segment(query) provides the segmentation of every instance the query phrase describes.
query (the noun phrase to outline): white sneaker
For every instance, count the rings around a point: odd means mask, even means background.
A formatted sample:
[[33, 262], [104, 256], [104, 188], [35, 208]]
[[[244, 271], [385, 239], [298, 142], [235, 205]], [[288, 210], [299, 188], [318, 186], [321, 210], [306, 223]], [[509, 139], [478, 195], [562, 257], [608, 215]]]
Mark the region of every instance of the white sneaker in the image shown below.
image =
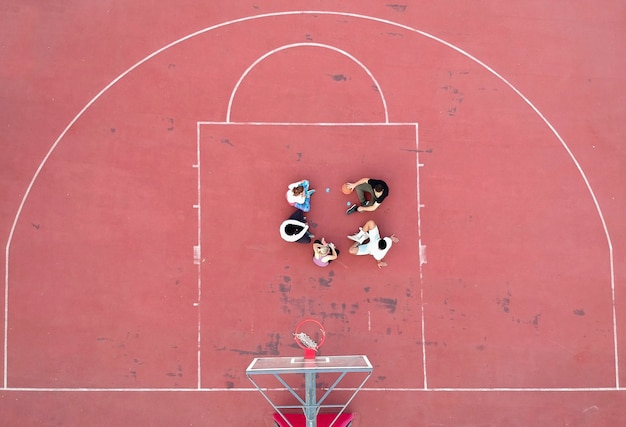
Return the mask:
[[360, 228], [358, 233], [357, 233], [353, 235], [346, 236], [350, 239], [360, 244], [364, 242], [369, 237], [367, 233]]

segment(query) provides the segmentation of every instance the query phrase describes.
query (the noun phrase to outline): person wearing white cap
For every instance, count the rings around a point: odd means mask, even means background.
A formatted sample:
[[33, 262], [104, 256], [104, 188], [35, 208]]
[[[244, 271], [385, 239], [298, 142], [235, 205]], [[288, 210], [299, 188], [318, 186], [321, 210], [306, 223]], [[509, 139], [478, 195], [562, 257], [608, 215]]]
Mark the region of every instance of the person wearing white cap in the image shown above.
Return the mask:
[[306, 218], [301, 210], [296, 210], [289, 218], [281, 223], [279, 231], [282, 239], [288, 242], [311, 243], [311, 238], [316, 237], [309, 232], [309, 226], [306, 222]]
[[382, 260], [390, 249], [393, 243], [399, 242], [399, 239], [393, 233], [391, 236], [382, 238], [380, 236], [379, 230], [376, 224], [373, 220], [369, 220], [361, 227], [358, 233], [347, 237], [355, 242], [349, 249], [349, 253], [356, 255], [372, 255], [377, 262], [379, 269], [387, 265], [387, 263]]

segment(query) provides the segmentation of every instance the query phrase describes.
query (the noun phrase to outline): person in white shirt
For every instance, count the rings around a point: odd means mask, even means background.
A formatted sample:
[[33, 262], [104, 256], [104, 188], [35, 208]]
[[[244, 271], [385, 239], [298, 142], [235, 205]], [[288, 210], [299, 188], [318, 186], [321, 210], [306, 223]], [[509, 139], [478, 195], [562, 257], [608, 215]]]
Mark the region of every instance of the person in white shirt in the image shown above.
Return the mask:
[[377, 262], [378, 269], [388, 265], [382, 260], [390, 249], [393, 243], [398, 243], [399, 239], [394, 235], [387, 237], [381, 238], [379, 230], [376, 224], [373, 220], [369, 220], [361, 227], [358, 233], [347, 237], [355, 242], [349, 249], [349, 253], [355, 255], [372, 255]]
[[308, 180], [303, 180], [289, 184], [287, 194], [286, 192], [286, 197], [289, 204], [307, 213], [310, 209], [310, 197], [316, 191], [313, 189], [309, 189], [310, 184]]

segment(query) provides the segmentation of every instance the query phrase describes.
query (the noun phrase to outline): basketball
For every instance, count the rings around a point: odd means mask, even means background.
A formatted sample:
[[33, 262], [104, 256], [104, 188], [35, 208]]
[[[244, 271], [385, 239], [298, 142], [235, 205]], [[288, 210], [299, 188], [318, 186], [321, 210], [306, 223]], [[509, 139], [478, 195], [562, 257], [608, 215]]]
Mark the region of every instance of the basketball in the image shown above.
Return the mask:
[[347, 194], [345, 195], [352, 193], [353, 189], [351, 189], [348, 187], [348, 183], [344, 183], [342, 186], [342, 190], [343, 194]]

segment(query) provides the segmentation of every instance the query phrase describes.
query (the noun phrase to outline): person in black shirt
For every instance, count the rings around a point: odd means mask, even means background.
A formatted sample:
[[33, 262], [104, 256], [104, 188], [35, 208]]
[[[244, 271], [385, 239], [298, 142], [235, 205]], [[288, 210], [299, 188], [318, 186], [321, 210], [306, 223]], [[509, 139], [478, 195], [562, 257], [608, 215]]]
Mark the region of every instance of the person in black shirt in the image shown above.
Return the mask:
[[[382, 180], [367, 178], [363, 178], [354, 183], [347, 183], [348, 190], [356, 190], [360, 205], [355, 204], [346, 211], [346, 214], [349, 215], [355, 212], [366, 212], [376, 210], [389, 194], [389, 189], [386, 183]], [[369, 194], [369, 201], [366, 197], [366, 194]]]

